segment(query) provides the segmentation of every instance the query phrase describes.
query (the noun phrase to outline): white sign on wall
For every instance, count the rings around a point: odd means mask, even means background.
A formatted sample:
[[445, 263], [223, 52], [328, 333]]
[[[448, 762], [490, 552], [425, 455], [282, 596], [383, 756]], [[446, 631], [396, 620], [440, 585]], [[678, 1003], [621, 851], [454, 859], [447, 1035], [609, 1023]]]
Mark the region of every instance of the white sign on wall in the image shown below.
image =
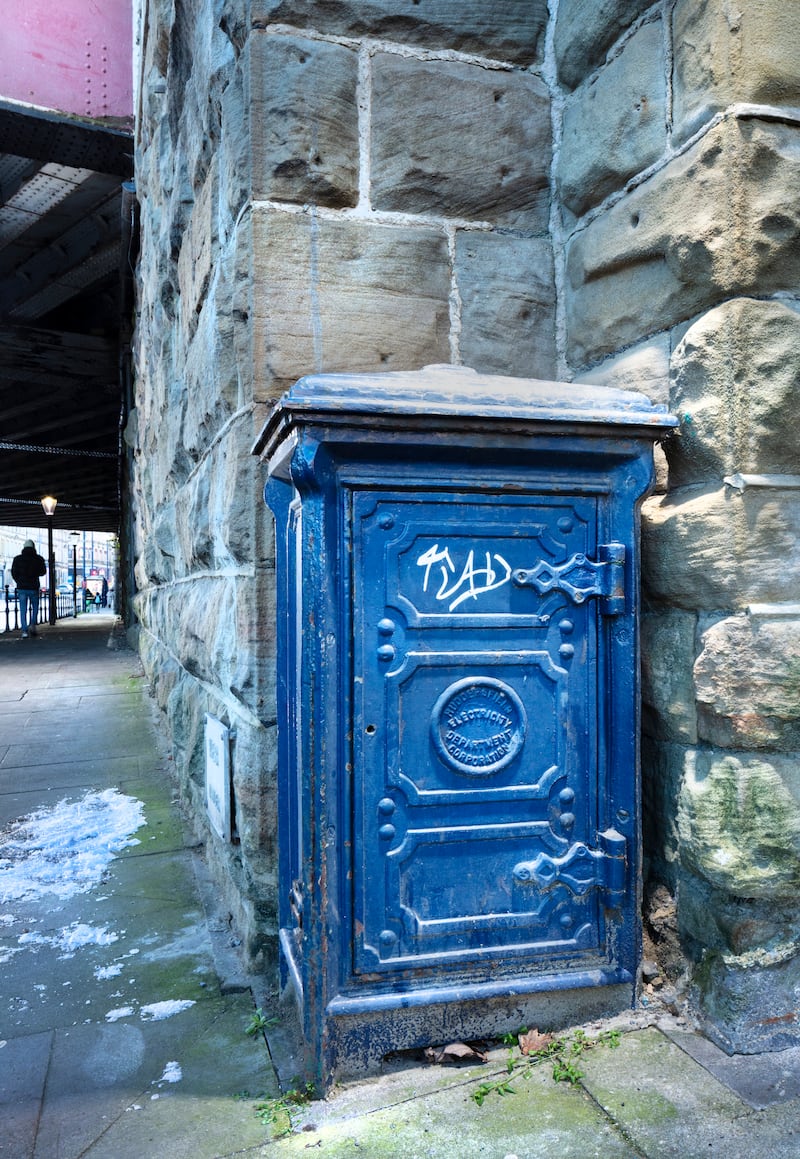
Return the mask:
[[206, 714], [205, 721], [206, 789], [207, 808], [210, 822], [215, 830], [224, 841], [231, 841], [230, 780], [230, 730], [219, 720], [210, 714]]

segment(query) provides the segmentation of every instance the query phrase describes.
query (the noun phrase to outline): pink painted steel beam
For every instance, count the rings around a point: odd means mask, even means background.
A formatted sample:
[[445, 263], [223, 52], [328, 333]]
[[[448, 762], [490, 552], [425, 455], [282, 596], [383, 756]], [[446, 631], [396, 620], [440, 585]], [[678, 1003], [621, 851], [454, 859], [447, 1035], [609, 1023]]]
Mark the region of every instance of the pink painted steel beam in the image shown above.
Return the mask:
[[132, 3], [128, 0], [0, 0], [0, 99], [13, 100], [86, 119], [129, 121], [132, 116]]

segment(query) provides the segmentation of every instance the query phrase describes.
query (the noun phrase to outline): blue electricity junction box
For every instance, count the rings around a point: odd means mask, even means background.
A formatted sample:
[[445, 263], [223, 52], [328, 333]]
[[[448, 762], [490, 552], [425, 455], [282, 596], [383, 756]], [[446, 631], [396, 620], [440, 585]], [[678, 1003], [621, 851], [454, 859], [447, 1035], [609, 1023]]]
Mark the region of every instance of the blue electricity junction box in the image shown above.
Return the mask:
[[484, 375], [459, 366], [433, 366], [414, 373], [313, 375], [299, 380], [274, 407], [255, 447], [269, 470], [265, 496], [276, 520], [278, 666], [280, 935], [283, 982], [297, 997], [307, 1052], [307, 1075], [323, 1088], [335, 1077], [373, 1070], [388, 1052], [498, 1034], [524, 1026], [553, 1027], [619, 1011], [635, 1002], [641, 943], [638, 625], [640, 503], [653, 483], [653, 445], [675, 425], [674, 418], [639, 394], [615, 389]]

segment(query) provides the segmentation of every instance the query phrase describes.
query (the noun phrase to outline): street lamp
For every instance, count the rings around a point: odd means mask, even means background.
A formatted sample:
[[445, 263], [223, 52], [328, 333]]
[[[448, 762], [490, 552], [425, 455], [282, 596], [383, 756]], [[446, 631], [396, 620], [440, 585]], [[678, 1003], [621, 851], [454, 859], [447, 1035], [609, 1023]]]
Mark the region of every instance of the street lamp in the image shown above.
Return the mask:
[[47, 519], [48, 539], [49, 598], [49, 623], [52, 627], [56, 622], [56, 590], [55, 559], [53, 545], [53, 518], [57, 503], [57, 499], [51, 496], [45, 496], [41, 501]]
[[70, 534], [72, 541], [73, 583], [73, 617], [77, 618], [78, 613], [77, 604], [77, 543], [80, 536], [80, 532], [74, 529]]

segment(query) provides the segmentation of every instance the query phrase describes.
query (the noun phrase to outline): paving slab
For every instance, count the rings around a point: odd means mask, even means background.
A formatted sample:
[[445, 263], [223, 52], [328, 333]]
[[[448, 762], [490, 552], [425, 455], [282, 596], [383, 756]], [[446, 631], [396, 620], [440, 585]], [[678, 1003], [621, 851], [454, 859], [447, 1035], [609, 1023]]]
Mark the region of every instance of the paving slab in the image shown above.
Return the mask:
[[[123, 1155], [156, 1156], [175, 1155], [173, 1143], [182, 1138], [186, 1150], [177, 1153], [206, 1157], [227, 1153], [233, 1139], [238, 1150], [264, 1142], [264, 1129], [252, 1109], [252, 1095], [272, 1089], [263, 1048], [243, 1033], [253, 1006], [245, 995], [214, 996], [199, 1009], [191, 1008], [159, 1021], [147, 1021], [139, 1011], [110, 1024], [80, 1026], [57, 1033], [49, 1068], [47, 1097], [37, 1136], [35, 1159], [76, 1159], [87, 1154], [118, 1159]], [[173, 1139], [159, 1137], [166, 1120]], [[163, 1101], [168, 1104], [166, 1109], [154, 1105]], [[149, 1150], [142, 1144], [150, 1136]]]
[[142, 768], [140, 757], [120, 757], [96, 762], [89, 758], [69, 764], [47, 765], [33, 765], [21, 767], [0, 767], [0, 826], [8, 824], [44, 807], [51, 808], [63, 799], [75, 800], [91, 791], [101, 791], [110, 787], [117, 787], [126, 793], [129, 783], [141, 778]]
[[[356, 1156], [387, 1157], [394, 1159], [450, 1159], [483, 1155], [492, 1159], [552, 1159], [553, 1155], [570, 1159], [640, 1159], [639, 1155], [582, 1089], [554, 1082], [547, 1071], [539, 1067], [514, 1083], [515, 1094], [489, 1096], [480, 1107], [472, 1096], [481, 1083], [504, 1076], [502, 1068], [485, 1068], [478, 1076], [461, 1077], [439, 1072], [435, 1081], [448, 1083], [433, 1090], [409, 1091], [407, 1075], [399, 1084], [396, 1078], [372, 1085], [368, 1095], [371, 1108], [358, 1109], [358, 1092], [364, 1089], [363, 1083], [352, 1086], [355, 1097], [342, 1091], [323, 1102], [308, 1104], [295, 1114], [294, 1133], [258, 1151], [259, 1156], [303, 1156], [320, 1154], [333, 1159]], [[348, 1109], [344, 1115], [338, 1103], [343, 1096]], [[379, 1090], [381, 1106], [375, 1103]]]
[[728, 1055], [704, 1036], [677, 1030], [668, 1033], [671, 1040], [707, 1070], [730, 1088], [752, 1108], [762, 1109], [800, 1096], [800, 1048], [796, 1047], [782, 1051], [766, 1052], [754, 1055]]
[[0, 1041], [0, 1067], [3, 1077], [0, 1087], [0, 1156], [4, 1159], [16, 1159], [31, 1154], [34, 1147], [52, 1046], [53, 1034], [50, 1030], [39, 1034]]
[[151, 1003], [168, 1001], [205, 1001], [218, 987], [204, 913], [191, 896], [194, 884], [185, 854], [153, 858], [146, 867], [153, 879], [140, 873], [130, 887], [120, 889], [112, 875], [90, 899], [81, 894], [55, 904], [45, 899], [16, 905], [20, 918], [2, 927], [0, 960], [3, 964], [1, 1016], [14, 1034], [29, 1034], [51, 1027], [71, 1026], [91, 1019], [103, 1024], [111, 1011], [130, 1007], [134, 1012]]
[[770, 1115], [754, 1112], [733, 1092], [655, 1027], [623, 1035], [618, 1050], [593, 1052], [581, 1060], [582, 1085], [641, 1155], [658, 1159], [697, 1159], [701, 1157], [765, 1155], [787, 1159], [798, 1155], [797, 1113], [800, 1108], [795, 1104], [791, 1115]]
[[85, 759], [88, 744], [95, 762], [117, 759], [129, 756], [137, 756], [141, 751], [143, 735], [141, 729], [107, 728], [95, 731], [93, 736], [84, 738], [77, 722], [73, 721], [72, 728], [59, 732], [40, 731], [37, 738], [24, 736], [7, 744], [7, 751], [0, 764], [2, 768], [12, 767], [20, 769], [32, 766], [44, 766], [56, 768], [64, 764], [76, 763]]
[[27, 726], [33, 715], [30, 710], [20, 708], [20, 701], [15, 701], [9, 711], [4, 712], [0, 711], [0, 745], [4, 745], [17, 742]]

